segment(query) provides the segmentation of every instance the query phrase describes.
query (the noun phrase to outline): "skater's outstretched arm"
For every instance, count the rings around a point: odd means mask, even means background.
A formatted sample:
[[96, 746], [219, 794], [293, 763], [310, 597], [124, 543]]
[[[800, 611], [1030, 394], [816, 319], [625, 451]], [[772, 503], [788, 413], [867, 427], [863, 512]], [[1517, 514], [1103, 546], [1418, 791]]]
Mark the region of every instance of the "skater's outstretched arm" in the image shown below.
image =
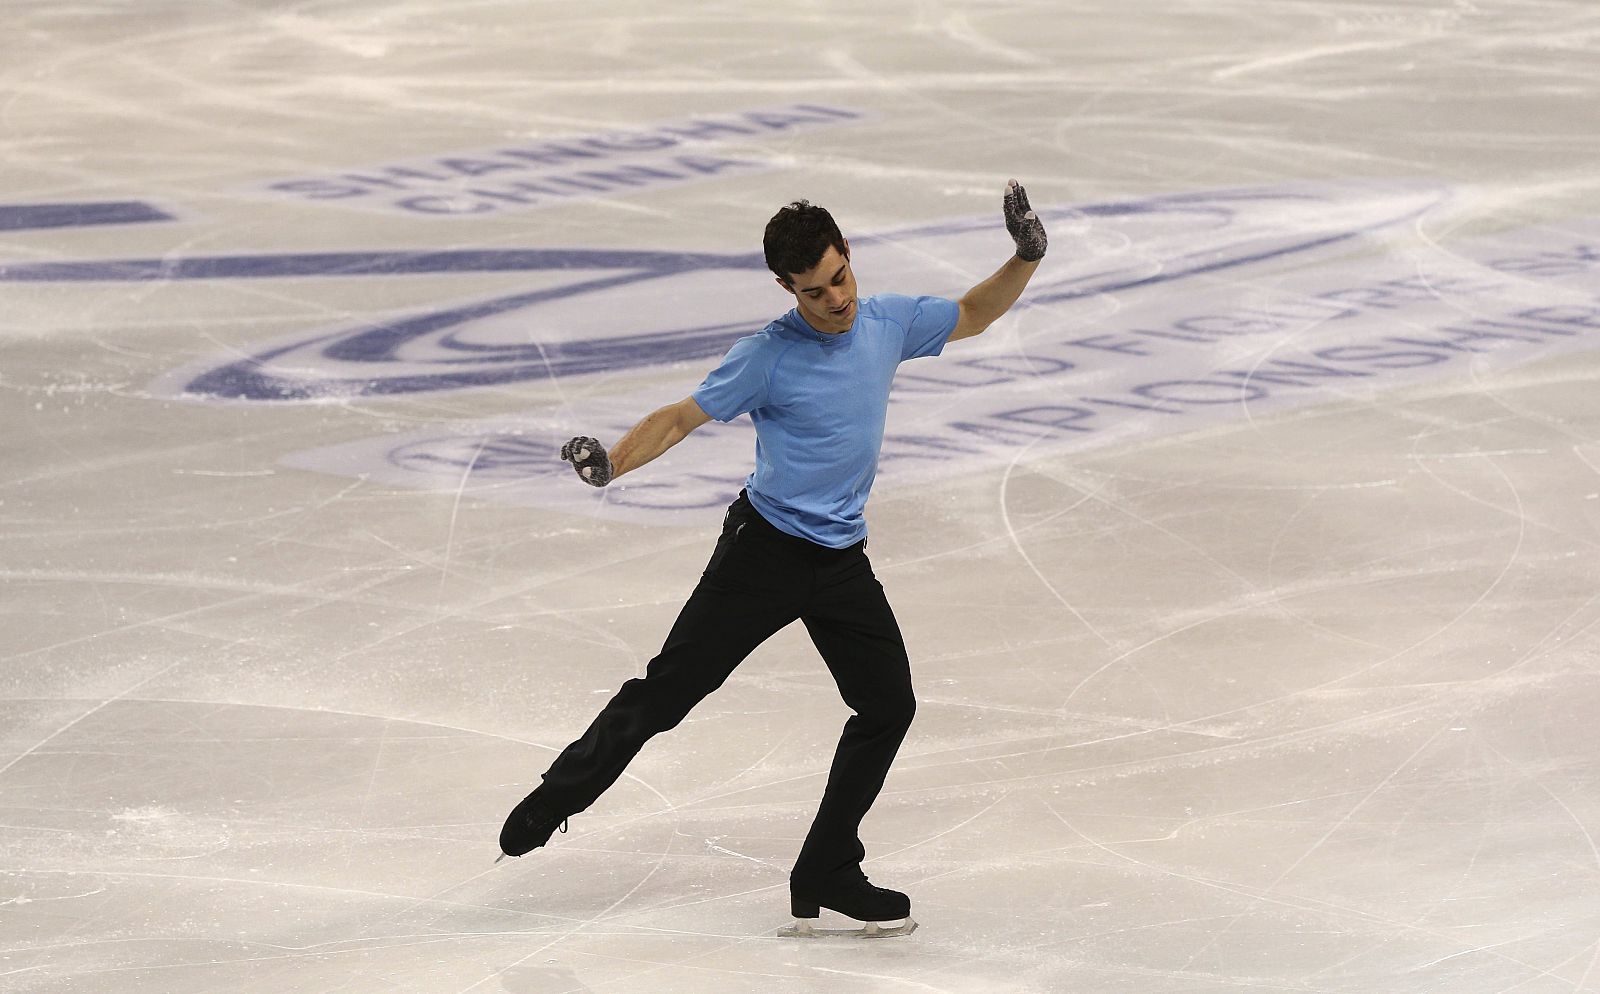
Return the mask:
[[953, 341], [973, 337], [983, 332], [1016, 302], [1034, 273], [1047, 248], [1047, 239], [1042, 223], [1030, 207], [1025, 190], [1012, 179], [1008, 184], [1003, 200], [1003, 212], [1007, 228], [1016, 245], [1016, 254], [1008, 260], [991, 276], [974, 287], [959, 300], [960, 318], [948, 340]]
[[562, 449], [562, 458], [573, 464], [581, 479], [593, 486], [602, 487], [618, 477], [655, 459], [696, 429], [711, 420], [691, 397], [661, 408], [648, 415], [625, 434], [609, 452], [595, 439], [581, 436], [571, 440]]

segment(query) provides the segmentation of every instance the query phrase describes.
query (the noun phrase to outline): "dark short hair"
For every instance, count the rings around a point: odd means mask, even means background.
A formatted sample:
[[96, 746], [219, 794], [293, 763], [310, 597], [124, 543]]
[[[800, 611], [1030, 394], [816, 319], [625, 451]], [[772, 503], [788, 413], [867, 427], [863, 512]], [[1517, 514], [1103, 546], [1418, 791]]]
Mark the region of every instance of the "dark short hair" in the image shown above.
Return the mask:
[[781, 208], [766, 225], [763, 244], [766, 263], [778, 278], [787, 283], [794, 275], [806, 272], [816, 267], [830, 246], [844, 254], [846, 249], [842, 234], [828, 211], [805, 200], [797, 200]]

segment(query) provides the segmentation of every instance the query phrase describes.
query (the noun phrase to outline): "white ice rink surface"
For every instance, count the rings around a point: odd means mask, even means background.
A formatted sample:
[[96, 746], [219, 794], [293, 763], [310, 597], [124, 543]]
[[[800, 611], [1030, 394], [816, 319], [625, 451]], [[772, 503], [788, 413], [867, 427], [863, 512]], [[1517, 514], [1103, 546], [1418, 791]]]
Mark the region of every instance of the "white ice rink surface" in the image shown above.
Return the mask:
[[[1600, 534], [1600, 8], [1589, 0], [747, 3], [103, 1], [6, 4], [0, 62], [0, 988], [10, 994], [370, 992], [558, 994], [1220, 992], [1544, 994], [1600, 990]], [[1010, 175], [1026, 183], [1053, 245], [1024, 304], [985, 336], [903, 367], [870, 520], [874, 562], [906, 631], [919, 692], [919, 719], [864, 830], [872, 879], [910, 892], [922, 929], [888, 941], [785, 941], [787, 869], [812, 814], [845, 709], [802, 631], [775, 638], [547, 850], [493, 867], [500, 820], [620, 683], [642, 671], [694, 582], [752, 455], [748, 421], [708, 429], [603, 495], [578, 485], [553, 454], [572, 433], [606, 437], [693, 388], [727, 344], [789, 306], [754, 256], [770, 213], [797, 196], [829, 206], [852, 239], [862, 290], [960, 295], [1007, 255], [998, 194]]]

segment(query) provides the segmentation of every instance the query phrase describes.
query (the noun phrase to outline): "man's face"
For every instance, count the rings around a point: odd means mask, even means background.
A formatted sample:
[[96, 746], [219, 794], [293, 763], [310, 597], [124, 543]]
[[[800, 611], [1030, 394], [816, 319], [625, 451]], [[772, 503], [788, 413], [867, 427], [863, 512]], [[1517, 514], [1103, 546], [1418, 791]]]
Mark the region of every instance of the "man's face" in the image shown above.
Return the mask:
[[857, 309], [857, 292], [856, 281], [849, 263], [849, 248], [846, 240], [844, 253], [831, 246], [825, 252], [817, 266], [805, 273], [793, 274], [789, 281], [778, 280], [779, 284], [795, 296], [799, 312], [810, 326], [820, 332], [835, 334], [848, 331], [854, 322]]

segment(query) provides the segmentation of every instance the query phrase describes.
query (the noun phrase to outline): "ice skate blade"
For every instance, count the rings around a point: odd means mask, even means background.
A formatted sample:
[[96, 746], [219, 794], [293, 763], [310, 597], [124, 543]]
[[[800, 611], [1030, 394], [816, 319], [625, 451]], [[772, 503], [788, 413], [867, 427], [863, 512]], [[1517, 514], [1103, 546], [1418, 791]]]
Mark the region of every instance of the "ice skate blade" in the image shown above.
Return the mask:
[[900, 922], [866, 923], [857, 928], [820, 928], [810, 919], [797, 919], [793, 925], [779, 929], [777, 935], [782, 938], [816, 939], [821, 938], [885, 938], [908, 935], [915, 931], [918, 926], [914, 919], [908, 918]]

